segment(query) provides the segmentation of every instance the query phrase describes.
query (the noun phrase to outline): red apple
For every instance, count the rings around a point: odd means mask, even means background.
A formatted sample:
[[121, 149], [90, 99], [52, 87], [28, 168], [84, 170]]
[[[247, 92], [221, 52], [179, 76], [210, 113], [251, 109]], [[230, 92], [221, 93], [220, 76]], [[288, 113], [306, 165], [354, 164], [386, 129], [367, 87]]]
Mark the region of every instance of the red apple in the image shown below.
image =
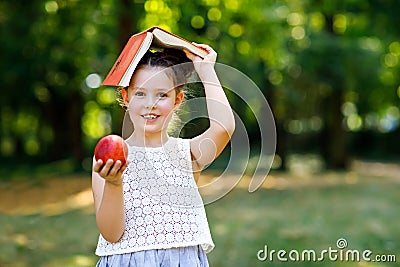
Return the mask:
[[95, 147], [94, 154], [96, 161], [100, 159], [105, 163], [108, 159], [112, 159], [115, 163], [118, 160], [120, 160], [123, 166], [125, 164], [128, 154], [128, 148], [124, 140], [120, 136], [116, 135], [107, 135], [100, 139]]

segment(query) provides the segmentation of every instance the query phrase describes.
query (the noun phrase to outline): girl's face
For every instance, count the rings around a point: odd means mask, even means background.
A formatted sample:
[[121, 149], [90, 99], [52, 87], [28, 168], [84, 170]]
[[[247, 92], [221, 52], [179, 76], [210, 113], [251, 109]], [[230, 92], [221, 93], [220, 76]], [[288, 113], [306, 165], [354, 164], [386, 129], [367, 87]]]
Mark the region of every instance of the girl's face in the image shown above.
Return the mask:
[[135, 128], [135, 131], [141, 131], [145, 134], [166, 132], [170, 119], [175, 108], [182, 102], [183, 96], [183, 92], [176, 93], [174, 83], [171, 77], [168, 76], [166, 72], [159, 68], [153, 67], [143, 67], [136, 70], [128, 88], [128, 93], [129, 105], [128, 103], [129, 114]]

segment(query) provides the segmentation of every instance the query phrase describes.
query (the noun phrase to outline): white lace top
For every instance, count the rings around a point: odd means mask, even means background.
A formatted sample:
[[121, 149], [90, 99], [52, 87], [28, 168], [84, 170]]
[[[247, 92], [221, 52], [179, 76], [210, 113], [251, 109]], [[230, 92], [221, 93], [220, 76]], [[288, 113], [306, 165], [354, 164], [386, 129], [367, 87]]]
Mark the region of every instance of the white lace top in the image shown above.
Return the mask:
[[124, 174], [123, 183], [125, 214], [125, 230], [120, 240], [115, 243], [108, 242], [100, 234], [95, 255], [102, 256], [129, 253], [144, 250], [201, 245], [205, 252], [211, 251], [214, 247], [209, 228], [203, 203], [193, 176], [189, 139], [171, 138], [161, 147], [143, 147], [129, 146], [128, 162], [130, 162]]

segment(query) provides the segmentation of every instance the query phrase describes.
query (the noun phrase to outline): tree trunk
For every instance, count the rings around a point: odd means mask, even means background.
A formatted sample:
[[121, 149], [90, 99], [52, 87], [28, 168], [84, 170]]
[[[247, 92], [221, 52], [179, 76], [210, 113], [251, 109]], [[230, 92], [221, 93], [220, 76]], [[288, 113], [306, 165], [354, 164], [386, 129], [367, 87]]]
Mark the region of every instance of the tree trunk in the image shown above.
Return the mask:
[[69, 134], [69, 109], [71, 109], [71, 104], [66, 99], [61, 97], [56, 94], [52, 94], [52, 100], [47, 103], [44, 108], [44, 112], [46, 119], [49, 123], [54, 134], [53, 141], [50, 145], [49, 149], [48, 158], [49, 161], [54, 161], [66, 158], [68, 156], [68, 153], [71, 149], [69, 143], [69, 139], [71, 138]]
[[[263, 93], [267, 100], [273, 114], [275, 122], [276, 136], [276, 148], [275, 153], [280, 159], [280, 165], [276, 168], [283, 171], [287, 169], [287, 164], [288, 148], [287, 144], [288, 140], [288, 136], [287, 132], [284, 127], [284, 123], [286, 115], [286, 110], [280, 115], [276, 110], [276, 106], [278, 101], [276, 92], [277, 88], [272, 87], [269, 81], [265, 75], [263, 83], [264, 84]], [[267, 67], [264, 63], [261, 63], [263, 73]]]
[[[348, 156], [346, 144], [346, 133], [343, 124], [343, 116], [341, 110], [344, 98], [344, 85], [343, 83], [344, 77], [339, 77], [331, 72], [332, 82], [332, 93], [323, 100], [323, 114], [324, 126], [321, 133], [322, 155], [325, 161], [327, 168], [336, 169], [348, 168]], [[333, 28], [333, 15], [325, 15], [326, 27], [327, 32], [331, 35], [332, 38], [338, 38]], [[328, 62], [327, 62], [327, 64], [333, 64]]]
[[321, 149], [322, 155], [325, 161], [327, 168], [334, 169], [343, 169], [348, 167], [348, 161], [346, 141], [346, 133], [342, 125], [343, 123], [343, 116], [341, 112], [341, 106], [343, 102], [343, 89], [336, 88], [331, 95], [323, 100], [323, 105], [324, 109], [323, 114], [324, 125], [323, 129], [321, 133]]
[[74, 91], [70, 96], [68, 114], [69, 122], [68, 120], [69, 130], [69, 142], [71, 152], [74, 159], [77, 164], [77, 166], [79, 169], [82, 161], [83, 161], [84, 157], [83, 145], [82, 134], [81, 120], [83, 112], [83, 103], [82, 98], [78, 91]]
[[[140, 15], [144, 12], [143, 9], [142, 4], [135, 4], [135, 2], [130, 0], [119, 0], [119, 9], [118, 32], [118, 42], [120, 47], [119, 51], [121, 51], [131, 36], [138, 31], [137, 26], [137, 22]], [[124, 119], [125, 112], [122, 108], [116, 107], [112, 112], [112, 118], [113, 122], [112, 127], [112, 132], [116, 134], [122, 135], [123, 117]]]

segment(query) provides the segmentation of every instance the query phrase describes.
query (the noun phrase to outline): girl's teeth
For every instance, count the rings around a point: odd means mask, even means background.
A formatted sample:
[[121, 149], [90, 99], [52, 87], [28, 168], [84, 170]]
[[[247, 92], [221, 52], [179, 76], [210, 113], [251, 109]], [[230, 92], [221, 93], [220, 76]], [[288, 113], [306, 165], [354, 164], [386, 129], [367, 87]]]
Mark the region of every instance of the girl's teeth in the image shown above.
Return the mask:
[[158, 117], [155, 115], [144, 115], [146, 116], [142, 116], [146, 119], [154, 119]]

